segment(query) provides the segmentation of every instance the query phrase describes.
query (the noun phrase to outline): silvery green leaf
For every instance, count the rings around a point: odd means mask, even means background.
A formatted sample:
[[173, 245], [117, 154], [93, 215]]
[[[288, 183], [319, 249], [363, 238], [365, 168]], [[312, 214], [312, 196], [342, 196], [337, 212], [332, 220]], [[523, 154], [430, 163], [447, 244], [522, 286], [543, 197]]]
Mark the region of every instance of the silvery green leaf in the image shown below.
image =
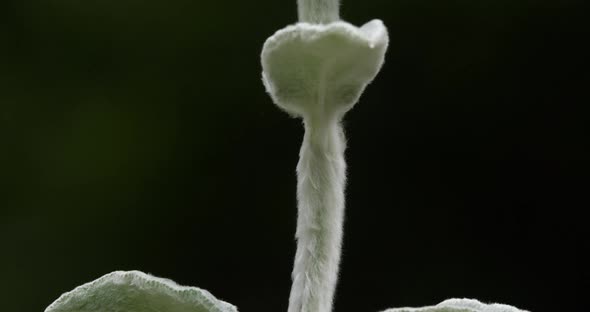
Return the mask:
[[387, 31], [381, 20], [373, 20], [359, 28], [345, 22], [339, 21], [327, 24], [298, 23], [278, 31], [265, 42], [261, 56], [263, 72], [263, 81], [267, 91], [277, 105], [292, 115], [304, 117], [334, 115], [341, 116], [355, 104], [366, 86], [377, 74], [383, 63], [388, 41]]
[[434, 306], [415, 308], [396, 308], [388, 309], [382, 312], [528, 312], [508, 305], [494, 303], [492, 304], [485, 304], [477, 300], [471, 299], [448, 299]]
[[217, 299], [207, 291], [193, 287], [180, 286], [171, 280], [156, 277], [137, 271], [116, 271], [103, 276], [96, 280], [78, 287], [73, 290], [62, 295], [44, 311], [47, 312], [160, 312], [237, 312], [236, 306]]

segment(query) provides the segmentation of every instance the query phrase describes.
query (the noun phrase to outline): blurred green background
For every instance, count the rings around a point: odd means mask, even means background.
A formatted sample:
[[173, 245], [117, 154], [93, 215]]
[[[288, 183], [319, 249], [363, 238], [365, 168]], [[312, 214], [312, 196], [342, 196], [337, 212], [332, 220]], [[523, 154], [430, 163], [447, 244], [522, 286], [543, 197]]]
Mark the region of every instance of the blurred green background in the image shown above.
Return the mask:
[[[296, 21], [296, 1], [144, 1], [2, 0], [0, 8], [0, 311], [40, 312], [60, 294], [111, 271], [137, 269], [210, 290], [216, 296], [237, 305], [241, 312], [286, 311], [294, 251], [295, 209], [295, 169], [302, 132], [300, 122], [279, 111], [264, 92], [260, 76], [259, 54], [264, 40], [275, 31]], [[382, 72], [344, 122], [348, 136], [349, 188], [343, 259], [335, 311], [378, 311], [389, 307], [433, 304], [449, 297], [471, 297], [513, 304], [534, 311], [580, 311], [588, 288], [588, 265], [581, 253], [588, 251], [587, 228], [581, 211], [588, 209], [588, 113], [588, 17], [582, 1], [454, 0], [344, 0], [341, 12], [343, 19], [358, 25], [378, 17], [389, 27], [391, 43]]]

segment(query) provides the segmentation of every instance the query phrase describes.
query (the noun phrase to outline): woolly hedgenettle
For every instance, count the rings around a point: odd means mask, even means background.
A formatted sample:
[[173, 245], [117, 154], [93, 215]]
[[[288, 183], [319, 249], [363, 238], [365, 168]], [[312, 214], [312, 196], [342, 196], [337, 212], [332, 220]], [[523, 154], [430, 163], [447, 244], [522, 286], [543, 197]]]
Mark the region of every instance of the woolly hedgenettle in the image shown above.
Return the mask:
[[[288, 312], [331, 312], [340, 259], [345, 200], [346, 167], [344, 156], [346, 143], [341, 123], [344, 114], [352, 108], [369, 82], [374, 78], [382, 66], [389, 39], [386, 28], [380, 20], [373, 20], [359, 28], [339, 20], [339, 0], [298, 0], [299, 23], [278, 31], [265, 42], [261, 56], [263, 83], [275, 104], [293, 116], [303, 118], [305, 132], [297, 166], [297, 188], [298, 214], [296, 234], [297, 248], [292, 275], [293, 282], [289, 300]], [[176, 312], [237, 312], [236, 307], [214, 297], [207, 291], [193, 287], [180, 286], [170, 280], [154, 277], [138, 271], [124, 272], [116, 271], [64, 294], [48, 307], [44, 312], [142, 312], [149, 311]], [[432, 307], [390, 309], [385, 312], [523, 312], [513, 307], [499, 304], [485, 304], [469, 299], [450, 299]]]

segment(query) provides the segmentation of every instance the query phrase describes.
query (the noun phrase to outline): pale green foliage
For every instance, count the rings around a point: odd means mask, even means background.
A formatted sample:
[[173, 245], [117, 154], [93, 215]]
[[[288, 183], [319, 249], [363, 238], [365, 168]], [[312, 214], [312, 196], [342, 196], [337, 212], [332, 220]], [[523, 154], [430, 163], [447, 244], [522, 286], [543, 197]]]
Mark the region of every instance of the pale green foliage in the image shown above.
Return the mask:
[[[288, 312], [331, 312], [340, 256], [344, 203], [345, 168], [344, 155], [345, 141], [339, 120], [358, 100], [361, 94], [381, 68], [389, 41], [386, 28], [380, 20], [374, 20], [359, 28], [338, 19], [339, 0], [298, 0], [300, 23], [279, 30], [265, 42], [261, 57], [264, 85], [275, 103], [290, 114], [304, 118], [306, 130], [298, 167], [298, 192], [299, 208], [297, 233], [298, 248], [293, 275], [294, 280]], [[217, 299], [207, 291], [193, 287], [180, 286], [170, 280], [159, 278], [137, 271], [126, 272], [116, 271], [64, 294], [48, 307], [44, 312], [238, 312], [233, 305]], [[470, 299], [450, 299], [432, 307], [390, 309], [383, 312], [524, 312], [513, 307], [499, 304], [485, 304]], [[248, 291], [248, 284], [243, 284], [244, 289]]]
[[207, 291], [198, 288], [181, 286], [170, 280], [156, 277], [137, 271], [117, 271], [106, 275], [92, 282], [80, 286], [69, 292], [64, 294], [48, 307], [44, 312], [160, 312], [238, 312], [233, 305], [217, 299]]
[[261, 57], [263, 72], [263, 82], [275, 103], [290, 114], [303, 117], [330, 116], [340, 117], [357, 102], [366, 85], [374, 78], [383, 63], [385, 53], [388, 43], [387, 31], [382, 22], [378, 20], [374, 20], [359, 28], [342, 21], [324, 25], [300, 23], [287, 27], [277, 32], [265, 42]]
[[[387, 31], [381, 21], [374, 20], [359, 28], [342, 21], [337, 21], [327, 24], [298, 23], [278, 31], [265, 42], [261, 57], [264, 83], [275, 104], [292, 115], [303, 117], [305, 130], [297, 171], [298, 218], [296, 235], [297, 249], [292, 276], [293, 282], [289, 300], [288, 312], [331, 312], [340, 259], [345, 200], [346, 165], [344, 158], [345, 140], [340, 121], [346, 112], [355, 104], [368, 83], [374, 78], [383, 63], [388, 41]], [[337, 4], [337, 1], [300, 1], [299, 4], [322, 5]], [[327, 5], [324, 11], [332, 11]]]
[[397, 308], [389, 309], [382, 312], [527, 312], [516, 308], [508, 305], [494, 303], [492, 304], [485, 304], [473, 299], [448, 299], [434, 306], [418, 308]]

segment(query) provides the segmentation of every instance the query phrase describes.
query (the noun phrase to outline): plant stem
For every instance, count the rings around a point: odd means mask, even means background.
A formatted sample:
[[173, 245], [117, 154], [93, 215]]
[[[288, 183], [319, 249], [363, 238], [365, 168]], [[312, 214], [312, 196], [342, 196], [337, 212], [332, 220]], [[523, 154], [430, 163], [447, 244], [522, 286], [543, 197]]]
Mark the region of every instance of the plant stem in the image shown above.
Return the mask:
[[292, 276], [293, 282], [290, 296], [288, 312], [330, 312], [337, 280], [342, 238], [342, 226], [344, 219], [344, 191], [346, 179], [346, 166], [344, 158], [345, 143], [344, 134], [338, 118], [304, 118], [305, 133], [300, 153], [300, 158], [297, 168], [298, 184], [297, 188], [298, 208], [298, 215], [296, 236], [297, 240], [297, 248]]
[[298, 14], [300, 22], [305, 22], [315, 24], [325, 24], [337, 21], [339, 20], [339, 0], [298, 0]]

